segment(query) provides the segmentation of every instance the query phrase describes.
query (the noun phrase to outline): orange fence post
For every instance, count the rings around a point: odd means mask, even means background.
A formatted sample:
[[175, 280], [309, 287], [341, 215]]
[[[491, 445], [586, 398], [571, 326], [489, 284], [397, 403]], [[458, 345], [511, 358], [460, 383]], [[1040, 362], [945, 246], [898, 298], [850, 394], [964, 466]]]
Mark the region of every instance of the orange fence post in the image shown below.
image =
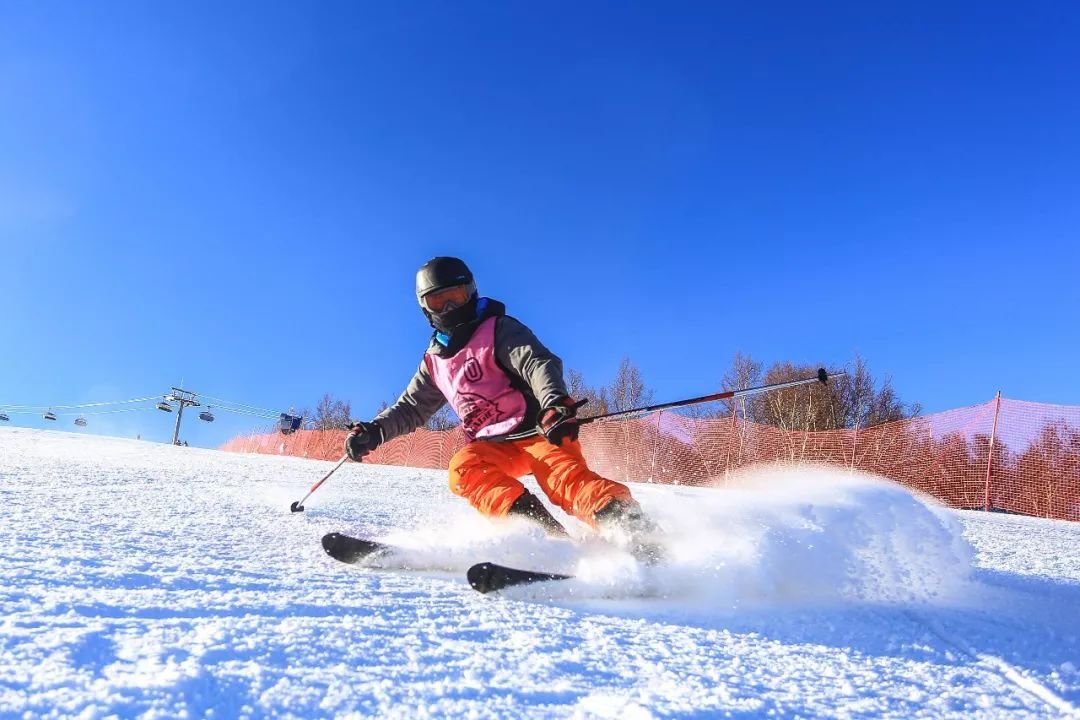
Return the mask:
[[738, 402], [737, 400], [732, 403], [732, 421], [730, 439], [726, 449], [727, 453], [727, 461], [725, 473], [725, 482], [729, 477], [731, 472], [732, 460], [732, 448], [738, 436], [737, 416], [738, 414]]
[[1001, 401], [1001, 391], [999, 390], [996, 395], [995, 412], [989, 443], [989, 449], [987, 466], [985, 484], [985, 489], [984, 510], [988, 512], [991, 508], [991, 484], [993, 457], [996, 434]]
[[659, 439], [661, 431], [661, 420], [663, 411], [662, 410], [657, 413], [656, 433], [654, 437], [654, 444], [652, 456], [652, 468], [649, 482], [656, 482], [656, 475], [657, 457], [659, 446]]
[[853, 436], [853, 450], [850, 468], [852, 470], [854, 470], [855, 466], [857, 451], [857, 447], [859, 426], [859, 421], [857, 418]]

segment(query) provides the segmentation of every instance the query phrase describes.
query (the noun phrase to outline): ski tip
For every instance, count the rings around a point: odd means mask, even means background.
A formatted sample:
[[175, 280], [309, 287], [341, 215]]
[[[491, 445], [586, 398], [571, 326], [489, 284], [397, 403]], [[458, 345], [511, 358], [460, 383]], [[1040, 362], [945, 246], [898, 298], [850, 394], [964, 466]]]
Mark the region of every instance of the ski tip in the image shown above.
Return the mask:
[[478, 592], [485, 594], [502, 590], [511, 587], [553, 581], [573, 579], [571, 575], [526, 570], [513, 568], [489, 562], [483, 562], [474, 565], [469, 568], [466, 574], [467, 579], [471, 587]]
[[326, 553], [332, 555], [334, 550], [339, 544], [339, 539], [341, 535], [335, 532], [326, 534], [321, 539], [321, 545]]
[[327, 555], [329, 555], [331, 550], [337, 543], [338, 533], [334, 532], [329, 532], [324, 535], [322, 540], [323, 548]]
[[491, 562], [484, 562], [473, 565], [467, 570], [467, 579], [471, 587], [478, 592], [485, 594], [497, 589], [491, 585], [495, 567]]
[[390, 550], [389, 546], [375, 541], [350, 536], [336, 532], [323, 535], [320, 543], [327, 555], [339, 561], [351, 564], [356, 563], [363, 559]]

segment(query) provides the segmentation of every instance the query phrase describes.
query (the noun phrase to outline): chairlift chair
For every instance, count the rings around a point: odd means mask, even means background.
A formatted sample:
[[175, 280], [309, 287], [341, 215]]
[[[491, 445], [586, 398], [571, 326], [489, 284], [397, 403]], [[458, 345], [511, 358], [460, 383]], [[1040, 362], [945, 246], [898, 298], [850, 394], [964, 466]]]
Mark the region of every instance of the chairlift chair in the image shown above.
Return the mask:
[[75, 419], [74, 423], [76, 426], [83, 427], [87, 426], [87, 421], [84, 417], [79, 417]]
[[0, 421], [5, 422], [9, 421], [10, 419], [8, 415], [3, 413], [0, 413]]
[[280, 432], [285, 435], [291, 434], [299, 430], [302, 422], [302, 417], [290, 415], [286, 413], [280, 413], [279, 424]]
[[156, 404], [156, 409], [166, 412], [172, 412], [172, 408], [166, 401], [162, 401]]
[[213, 422], [214, 418], [213, 414], [208, 410], [206, 410], [199, 413], [199, 419], [208, 422]]
[[43, 414], [43, 419], [50, 421], [56, 421], [56, 415], [50, 410]]

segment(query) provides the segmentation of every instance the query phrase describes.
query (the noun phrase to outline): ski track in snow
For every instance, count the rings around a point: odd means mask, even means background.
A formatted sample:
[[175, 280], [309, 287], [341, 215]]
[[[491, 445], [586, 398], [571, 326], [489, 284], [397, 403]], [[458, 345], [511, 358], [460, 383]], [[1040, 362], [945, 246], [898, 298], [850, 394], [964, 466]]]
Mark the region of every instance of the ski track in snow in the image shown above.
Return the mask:
[[[347, 464], [307, 501], [305, 514], [287, 511], [333, 464], [267, 456], [246, 456], [127, 440], [0, 427], [0, 717], [382, 717], [696, 718], [717, 717], [1078, 717], [1080, 695], [1080, 524], [941, 509], [897, 486], [830, 468], [753, 469], [725, 489], [634, 485], [635, 494], [669, 533], [670, 564], [644, 570], [570, 520], [581, 543], [550, 541], [526, 525], [487, 522], [447, 490], [444, 472]], [[464, 569], [481, 560], [577, 574], [577, 579], [480, 596], [464, 582]], [[317, 540], [331, 530], [395, 541], [404, 549], [371, 568], [341, 565], [324, 556]]]

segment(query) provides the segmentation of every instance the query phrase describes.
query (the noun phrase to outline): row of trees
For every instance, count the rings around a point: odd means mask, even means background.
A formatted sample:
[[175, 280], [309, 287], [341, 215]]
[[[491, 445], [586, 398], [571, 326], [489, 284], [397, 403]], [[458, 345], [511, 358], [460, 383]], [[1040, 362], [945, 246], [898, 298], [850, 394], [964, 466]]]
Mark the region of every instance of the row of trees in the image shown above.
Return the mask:
[[[922, 407], [917, 403], [906, 404], [900, 400], [889, 378], [877, 382], [864, 359], [857, 355], [844, 376], [832, 379], [828, 385], [812, 384], [740, 399], [680, 408], [678, 412], [692, 417], [707, 418], [726, 417], [737, 411], [743, 419], [788, 430], [813, 431], [873, 426], [918, 415]], [[589, 399], [582, 411], [582, 415], [589, 416], [618, 412], [652, 404], [656, 393], [645, 382], [639, 369], [629, 358], [623, 358], [613, 381], [609, 385], [590, 386], [579, 371], [571, 369], [567, 372], [568, 390], [573, 397]], [[721, 378], [720, 391], [736, 390], [816, 376], [818, 366], [800, 365], [785, 361], [774, 363], [767, 368], [749, 355], [738, 352], [733, 358], [730, 366]], [[709, 394], [713, 390], [703, 389], [702, 394]]]
[[351, 404], [347, 401], [336, 398], [329, 393], [325, 393], [312, 410], [308, 407], [301, 408], [296, 414], [303, 418], [303, 428], [311, 430], [321, 430], [340, 429], [345, 427], [352, 422]]
[[579, 410], [582, 416], [589, 417], [628, 410], [653, 403], [655, 394], [653, 389], [646, 385], [640, 370], [628, 357], [624, 357], [621, 361], [613, 381], [609, 385], [591, 386], [586, 382], [581, 372], [575, 369], [569, 369], [566, 374], [566, 381], [569, 394], [577, 400], [585, 399], [589, 401]]
[[[747, 419], [788, 430], [818, 431], [823, 430], [864, 428], [917, 416], [921, 411], [921, 404], [901, 402], [888, 377], [879, 382], [875, 380], [865, 360], [858, 354], [846, 369], [847, 375], [831, 379], [827, 385], [811, 384], [726, 402], [726, 414], [737, 411]], [[763, 365], [748, 355], [736, 353], [729, 369], [722, 378], [723, 390], [738, 390], [765, 384], [779, 383], [814, 376], [818, 370], [816, 366], [779, 362], [773, 364], [763, 371]]]
[[[296, 413], [304, 419], [303, 425], [305, 429], [321, 430], [342, 429], [356, 419], [353, 415], [351, 409], [351, 404], [347, 401], [336, 398], [330, 393], [325, 393], [315, 406], [314, 410], [305, 407]], [[444, 406], [426, 422], [426, 427], [431, 430], [447, 430], [457, 426], [460, 423], [449, 406]], [[380, 412], [388, 407], [389, 403], [383, 400], [377, 412]]]

